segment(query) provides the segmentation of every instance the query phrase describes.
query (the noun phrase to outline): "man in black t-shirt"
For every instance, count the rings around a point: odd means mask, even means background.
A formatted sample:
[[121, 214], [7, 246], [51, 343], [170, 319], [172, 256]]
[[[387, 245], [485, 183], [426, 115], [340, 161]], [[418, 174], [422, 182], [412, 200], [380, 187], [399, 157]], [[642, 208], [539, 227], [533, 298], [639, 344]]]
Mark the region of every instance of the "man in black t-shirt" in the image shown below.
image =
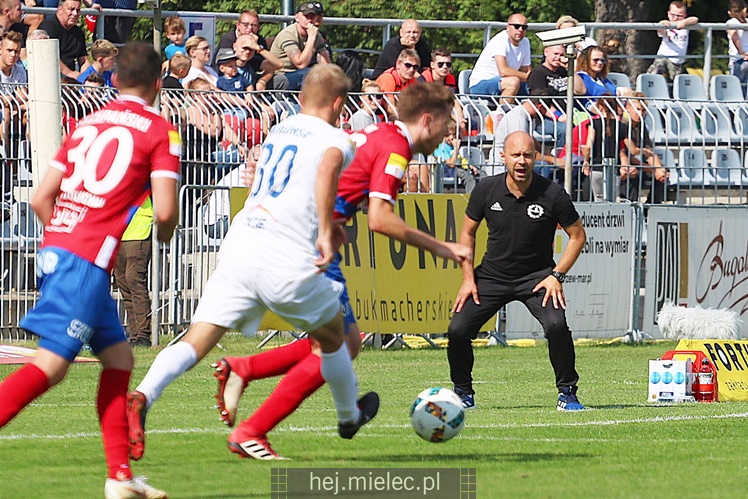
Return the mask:
[[399, 36], [389, 39], [384, 46], [374, 70], [372, 79], [376, 79], [385, 71], [394, 66], [402, 50], [409, 48], [415, 50], [419, 56], [421, 68], [425, 69], [430, 67], [431, 61], [431, 49], [426, 40], [422, 38], [422, 31], [416, 19], [409, 19], [404, 21], [399, 32]]
[[[575, 355], [572, 335], [565, 318], [566, 303], [562, 285], [568, 272], [582, 251], [586, 237], [580, 218], [569, 196], [562, 187], [543, 177], [533, 174], [535, 147], [533, 138], [527, 132], [519, 131], [507, 136], [502, 154], [507, 169], [506, 173], [482, 179], [471, 194], [460, 234], [460, 243], [475, 249], [475, 235], [482, 220], [486, 220], [489, 235], [487, 249], [480, 265], [474, 269], [472, 261], [462, 263], [463, 282], [455, 300], [452, 319], [448, 328], [449, 342], [447, 350], [451, 379], [465, 409], [475, 407], [472, 373], [474, 361], [471, 340], [476, 338], [480, 328], [506, 304], [515, 300], [523, 302], [530, 312], [543, 326], [558, 391], [557, 410], [574, 411], [585, 409], [576, 397], [578, 377], [575, 367]], [[570, 237], [557, 264], [553, 259], [553, 245], [558, 224]]]
[[46, 19], [39, 25], [39, 29], [46, 31], [50, 38], [59, 40], [60, 63], [61, 75], [76, 79], [84, 69], [88, 66], [85, 37], [78, 24], [80, 18], [81, 0], [63, 0], [59, 3], [56, 15]]
[[[566, 96], [567, 90], [567, 71], [562, 64], [562, 59], [564, 55], [564, 46], [553, 46], [544, 48], [544, 63], [533, 68], [528, 78], [527, 83], [531, 91], [545, 89], [549, 91], [551, 96]], [[544, 118], [543, 123], [539, 124], [536, 130], [542, 135], [550, 131], [554, 131], [556, 148], [564, 148], [566, 137], [566, 98], [562, 99], [553, 99]]]

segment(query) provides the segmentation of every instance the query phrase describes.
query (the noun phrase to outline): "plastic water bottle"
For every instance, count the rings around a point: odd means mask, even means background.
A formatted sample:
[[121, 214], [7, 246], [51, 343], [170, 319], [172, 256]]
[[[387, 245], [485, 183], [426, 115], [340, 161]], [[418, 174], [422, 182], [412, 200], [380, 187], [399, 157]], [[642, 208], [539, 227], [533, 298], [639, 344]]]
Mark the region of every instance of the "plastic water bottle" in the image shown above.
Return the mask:
[[698, 375], [699, 379], [699, 397], [696, 399], [702, 402], [715, 402], [715, 373], [710, 361], [705, 358], [702, 362]]

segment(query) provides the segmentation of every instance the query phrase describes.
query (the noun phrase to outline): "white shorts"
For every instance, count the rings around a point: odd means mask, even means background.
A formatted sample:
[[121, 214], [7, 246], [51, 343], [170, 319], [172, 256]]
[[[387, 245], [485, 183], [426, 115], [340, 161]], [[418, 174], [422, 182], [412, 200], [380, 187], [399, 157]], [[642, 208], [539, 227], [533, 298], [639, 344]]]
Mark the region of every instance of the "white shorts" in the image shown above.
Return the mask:
[[245, 336], [252, 337], [259, 326], [265, 312], [269, 310], [296, 327], [306, 331], [313, 331], [332, 321], [341, 308], [339, 300], [344, 285], [314, 271], [286, 271], [277, 269], [262, 269], [240, 265], [230, 265], [230, 259], [220, 262], [208, 281], [192, 319], [192, 324], [202, 322], [241, 331]]

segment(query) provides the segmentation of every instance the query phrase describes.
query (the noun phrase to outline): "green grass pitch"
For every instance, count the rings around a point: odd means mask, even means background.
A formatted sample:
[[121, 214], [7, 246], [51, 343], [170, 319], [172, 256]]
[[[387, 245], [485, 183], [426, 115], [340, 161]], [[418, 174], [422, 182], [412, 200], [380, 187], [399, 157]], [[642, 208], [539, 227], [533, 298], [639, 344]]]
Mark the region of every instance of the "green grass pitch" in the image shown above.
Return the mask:
[[[146, 456], [132, 465], [136, 474], [146, 474], [153, 485], [168, 491], [171, 498], [270, 498], [270, 469], [274, 467], [411, 468], [415, 467], [477, 468], [477, 498], [552, 497], [679, 498], [689, 493], [707, 497], [744, 497], [748, 452], [748, 403], [653, 405], [646, 403], [648, 359], [656, 358], [675, 344], [663, 343], [635, 346], [577, 347], [577, 365], [581, 376], [579, 397], [589, 410], [579, 413], [559, 413], [555, 408], [556, 393], [546, 347], [476, 349], [476, 409], [467, 412], [465, 430], [449, 443], [431, 444], [420, 440], [411, 429], [408, 412], [417, 393], [430, 386], [450, 386], [445, 350], [364, 351], [355, 363], [361, 391], [378, 390], [382, 401], [379, 416], [350, 442], [337, 437], [335, 415], [329, 391], [325, 386], [268, 436], [276, 451], [292, 461], [266, 462], [238, 459], [224, 447], [229, 430], [220, 423], [212, 402], [216, 386], [209, 363], [221, 356], [255, 353], [258, 341], [231, 335], [223, 341], [224, 352], [217, 351], [169, 387], [148, 415]], [[99, 366], [74, 364], [66, 381], [36, 401], [0, 433], [0, 498], [101, 498], [106, 473], [94, 404]], [[277, 383], [276, 379], [251, 382], [240, 408], [239, 417], [244, 420]], [[137, 349], [133, 387], [143, 376], [158, 351]], [[0, 378], [18, 367], [2, 365]]]

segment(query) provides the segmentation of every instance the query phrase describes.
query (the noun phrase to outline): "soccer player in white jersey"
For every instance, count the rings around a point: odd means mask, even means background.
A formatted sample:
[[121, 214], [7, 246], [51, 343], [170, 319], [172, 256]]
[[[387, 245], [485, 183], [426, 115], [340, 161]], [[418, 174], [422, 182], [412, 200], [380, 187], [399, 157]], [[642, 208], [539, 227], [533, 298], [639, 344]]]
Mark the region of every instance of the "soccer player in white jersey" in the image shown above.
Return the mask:
[[295, 326], [305, 330], [320, 343], [322, 353], [321, 373], [330, 387], [336, 407], [341, 438], [352, 438], [360, 427], [376, 415], [380, 398], [372, 391], [357, 401], [357, 381], [344, 340], [344, 330], [339, 299], [343, 284], [328, 279], [323, 272], [335, 257], [333, 212], [339, 175], [353, 158], [354, 146], [345, 133], [334, 127], [346, 100], [348, 81], [341, 69], [333, 65], [321, 65], [313, 68], [304, 79], [301, 95], [302, 112], [274, 127], [264, 144], [251, 190], [242, 210], [235, 218], [221, 247], [219, 262], [207, 284], [189, 329], [183, 340], [163, 350], [157, 357], [144, 379], [128, 399], [131, 458], [140, 460], [144, 451], [144, 424], [146, 412], [170, 382], [192, 367], [212, 349], [228, 329], [234, 328], [253, 335], [267, 309], [272, 311]]
[[127, 392], [134, 359], [110, 291], [110, 277], [120, 239], [137, 207], [152, 193], [159, 240], [169, 242], [179, 218], [177, 195], [182, 141], [175, 129], [151, 106], [161, 90], [160, 56], [147, 43], [131, 43], [119, 50], [114, 81], [120, 96], [100, 111], [82, 119], [74, 133], [66, 138], [31, 200], [32, 207], [44, 225], [43, 241], [37, 256], [37, 268], [40, 299], [20, 322], [20, 326], [40, 336], [38, 352], [33, 361], [4, 379], [0, 387], [0, 428], [6, 424], [35, 399], [61, 381], [84, 344], [88, 344], [102, 365], [96, 401], [108, 471], [104, 494], [107, 499], [145, 498], [167, 498], [166, 493], [150, 486], [141, 478], [133, 478], [128, 457], [128, 425], [126, 411]]

